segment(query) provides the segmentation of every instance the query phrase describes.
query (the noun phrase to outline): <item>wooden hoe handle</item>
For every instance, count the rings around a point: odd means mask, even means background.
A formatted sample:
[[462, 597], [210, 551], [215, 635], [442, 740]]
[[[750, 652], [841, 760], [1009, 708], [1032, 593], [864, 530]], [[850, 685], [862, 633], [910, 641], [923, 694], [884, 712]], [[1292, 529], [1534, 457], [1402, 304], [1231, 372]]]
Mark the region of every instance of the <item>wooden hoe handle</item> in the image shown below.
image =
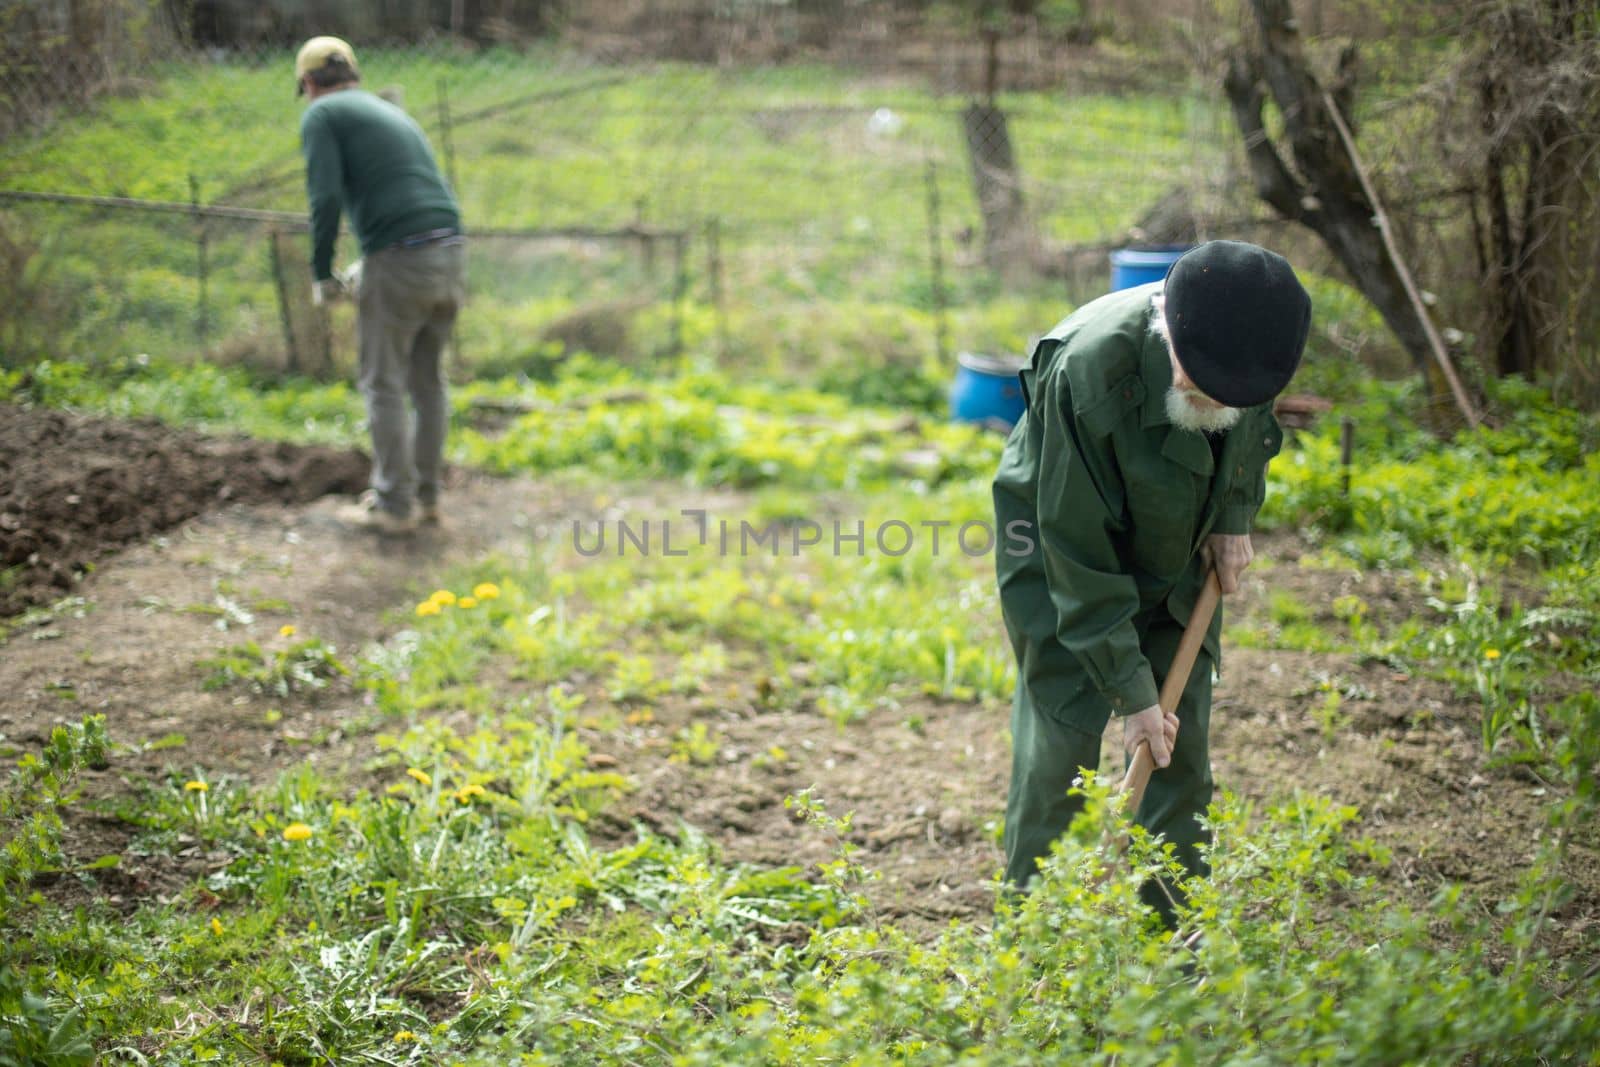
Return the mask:
[[[1159, 695], [1159, 704], [1164, 713], [1175, 711], [1186, 687], [1197, 655], [1221, 597], [1219, 581], [1214, 569], [1208, 572], [1206, 581], [1183, 633]], [[1129, 767], [1116, 793], [1126, 796], [1127, 811], [1131, 814], [1136, 813], [1155, 765], [1148, 742], [1141, 741], [1135, 751]]]

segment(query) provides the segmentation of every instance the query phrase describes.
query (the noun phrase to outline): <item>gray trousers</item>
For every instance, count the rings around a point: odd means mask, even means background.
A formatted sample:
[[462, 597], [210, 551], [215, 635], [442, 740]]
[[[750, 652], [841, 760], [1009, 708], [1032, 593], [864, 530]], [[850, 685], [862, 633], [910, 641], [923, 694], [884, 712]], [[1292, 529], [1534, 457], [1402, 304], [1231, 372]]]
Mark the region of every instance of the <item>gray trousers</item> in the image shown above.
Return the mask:
[[[465, 296], [465, 247], [460, 238], [408, 247], [392, 245], [365, 258], [358, 298], [359, 386], [365, 400], [373, 451], [371, 485], [382, 509], [402, 518], [409, 516], [414, 499], [426, 506], [437, 502], [448, 413], [441, 356]], [[405, 404], [408, 395], [416, 417], [410, 418]]]

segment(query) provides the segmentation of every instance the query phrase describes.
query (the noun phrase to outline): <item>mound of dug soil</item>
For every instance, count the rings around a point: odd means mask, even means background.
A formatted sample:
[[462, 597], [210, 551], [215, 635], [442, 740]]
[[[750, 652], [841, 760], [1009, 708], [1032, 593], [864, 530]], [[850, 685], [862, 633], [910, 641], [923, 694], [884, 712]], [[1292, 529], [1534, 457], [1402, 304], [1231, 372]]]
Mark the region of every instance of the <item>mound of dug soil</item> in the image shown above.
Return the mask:
[[235, 438], [215, 438], [166, 426], [152, 420], [116, 421], [63, 412], [0, 405], [0, 616], [61, 596], [95, 559], [107, 551], [165, 530], [221, 503], [305, 502], [329, 493], [357, 493], [367, 485], [369, 459], [360, 452]]

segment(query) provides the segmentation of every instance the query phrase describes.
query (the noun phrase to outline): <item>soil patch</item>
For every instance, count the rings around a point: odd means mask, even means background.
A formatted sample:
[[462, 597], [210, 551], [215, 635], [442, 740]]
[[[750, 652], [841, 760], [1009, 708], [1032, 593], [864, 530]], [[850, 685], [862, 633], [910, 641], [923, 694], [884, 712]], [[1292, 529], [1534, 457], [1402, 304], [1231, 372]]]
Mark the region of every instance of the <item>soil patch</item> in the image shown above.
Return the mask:
[[[147, 424], [109, 425], [75, 417], [20, 411], [0, 429], [4, 515], [64, 534], [41, 559], [88, 559], [122, 540], [136, 543], [100, 562], [68, 605], [11, 628], [0, 654], [0, 750], [35, 750], [54, 724], [103, 713], [119, 746], [110, 769], [85, 774], [86, 805], [70, 810], [64, 850], [78, 864], [120, 853], [121, 867], [61, 879], [52, 896], [109, 892], [118, 907], [174, 896], [215, 861], [200, 849], [145, 856], [123, 811], [138, 812], [144, 787], [168, 788], [190, 777], [264, 782], [302, 761], [347, 774], [353, 788], [365, 788], [376, 719], [365, 692], [345, 684], [283, 698], [205, 687], [204, 661], [248, 639], [273, 648], [285, 623], [351, 657], [411, 624], [408, 607], [454, 567], [489, 557], [524, 559], [558, 519], [612, 509], [629, 516], [673, 513], [690, 504], [733, 515], [750, 501], [670, 484], [594, 487], [576, 479], [498, 479], [456, 470], [447, 480], [445, 526], [411, 539], [388, 539], [343, 525], [334, 499], [291, 502], [335, 487], [361, 488], [318, 470], [315, 450], [212, 440]], [[735, 650], [728, 671], [699, 694], [666, 698], [648, 709], [614, 702], [590, 679], [568, 679], [589, 695], [583, 734], [598, 764], [624, 772], [636, 786], [591, 828], [598, 836], [620, 840], [642, 826], [663, 834], [694, 826], [732, 860], [810, 867], [835, 857], [840, 842], [796, 818], [783, 800], [809, 787], [833, 815], [855, 814], [848, 837], [882, 878], [866, 889], [882, 914], [929, 933], [952, 919], [982, 923], [990, 913], [1009, 760], [1007, 703], [945, 703], [918, 698], [840, 726], [818, 710], [803, 671], [787, 686], [770, 685], [771, 663]], [[1487, 910], [1518, 892], [1560, 790], [1487, 758], [1478, 739], [1477, 706], [1444, 686], [1347, 653], [1248, 648], [1229, 643], [1216, 699], [1211, 746], [1219, 784], [1265, 806], [1305, 790], [1360, 809], [1360, 829], [1391, 850], [1395, 861], [1377, 873], [1398, 899], [1420, 906], [1444, 884], [1467, 884]], [[1263, 624], [1275, 591], [1319, 610], [1341, 596], [1362, 596], [1375, 619], [1413, 615], [1417, 590], [1395, 576], [1299, 565], [1302, 542], [1286, 534], [1257, 539], [1261, 557], [1228, 607], [1230, 627]], [[1591, 955], [1600, 924], [1600, 857], [1590, 842], [1573, 842], [1549, 948], [1562, 954]], [[1116, 774], [1121, 760], [1110, 737], [1101, 766]], [[773, 691], [799, 693], [797, 701], [774, 707]]]
[[222, 503], [304, 503], [326, 494], [359, 492], [366, 484], [370, 462], [361, 452], [234, 438], [214, 438], [170, 427], [153, 420], [115, 421], [66, 412], [0, 404], [0, 617], [61, 596], [108, 551], [159, 533]]

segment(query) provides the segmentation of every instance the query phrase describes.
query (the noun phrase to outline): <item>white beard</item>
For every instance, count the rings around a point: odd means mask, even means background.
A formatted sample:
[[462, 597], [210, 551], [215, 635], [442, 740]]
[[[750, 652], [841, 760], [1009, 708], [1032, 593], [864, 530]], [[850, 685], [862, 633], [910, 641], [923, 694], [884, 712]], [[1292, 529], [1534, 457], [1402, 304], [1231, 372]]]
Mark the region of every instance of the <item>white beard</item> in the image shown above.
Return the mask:
[[1188, 391], [1172, 385], [1168, 390], [1165, 400], [1166, 412], [1171, 423], [1182, 429], [1194, 432], [1223, 432], [1233, 427], [1240, 420], [1242, 409], [1231, 407], [1208, 408], [1197, 405]]

